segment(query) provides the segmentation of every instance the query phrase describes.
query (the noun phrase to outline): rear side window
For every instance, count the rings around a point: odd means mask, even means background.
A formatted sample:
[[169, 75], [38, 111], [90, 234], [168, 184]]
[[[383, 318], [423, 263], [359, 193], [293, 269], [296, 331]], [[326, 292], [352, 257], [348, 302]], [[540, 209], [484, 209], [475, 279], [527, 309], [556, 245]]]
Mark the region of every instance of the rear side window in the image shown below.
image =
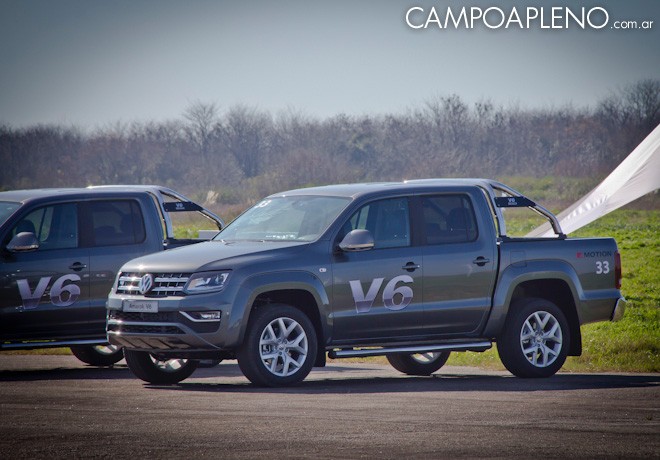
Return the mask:
[[462, 194], [446, 194], [448, 195], [426, 196], [422, 197], [422, 201], [425, 244], [430, 245], [471, 242], [476, 240], [478, 235], [474, 211], [469, 196]]
[[63, 203], [39, 208], [31, 212], [19, 221], [17, 225], [12, 229], [11, 236], [15, 235], [22, 232], [29, 232], [34, 233], [40, 243], [39, 250], [62, 249], [74, 248], [78, 247], [78, 212], [76, 203]]
[[129, 200], [106, 200], [102, 201], [94, 201], [88, 203], [89, 223], [91, 225], [92, 241], [89, 243], [94, 246], [106, 246], [138, 244], [145, 240], [145, 232], [142, 214], [139, 206], [135, 201]]

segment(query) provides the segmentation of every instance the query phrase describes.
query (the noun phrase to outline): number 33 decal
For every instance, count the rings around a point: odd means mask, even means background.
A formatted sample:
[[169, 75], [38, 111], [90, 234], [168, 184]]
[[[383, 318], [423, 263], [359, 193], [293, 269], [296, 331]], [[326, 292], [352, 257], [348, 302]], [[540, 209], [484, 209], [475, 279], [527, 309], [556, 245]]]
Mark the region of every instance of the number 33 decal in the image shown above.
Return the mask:
[[608, 274], [610, 271], [609, 262], [607, 261], [596, 261], [596, 274], [600, 275], [601, 274]]

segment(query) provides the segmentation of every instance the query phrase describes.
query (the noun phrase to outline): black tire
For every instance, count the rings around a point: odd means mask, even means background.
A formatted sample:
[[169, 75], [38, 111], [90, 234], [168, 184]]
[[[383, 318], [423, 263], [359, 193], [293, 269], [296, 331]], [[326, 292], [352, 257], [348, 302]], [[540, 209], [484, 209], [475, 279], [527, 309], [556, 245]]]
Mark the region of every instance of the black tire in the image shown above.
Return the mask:
[[85, 363], [94, 366], [111, 366], [123, 359], [123, 350], [119, 347], [111, 345], [99, 345], [95, 346], [90, 345], [86, 346], [71, 346], [70, 348], [72, 353], [76, 358]]
[[443, 352], [438, 352], [414, 354], [394, 354], [386, 355], [387, 361], [397, 370], [408, 375], [421, 376], [426, 376], [430, 375], [441, 368], [447, 361], [450, 355], [448, 350]]
[[503, 334], [497, 340], [497, 346], [501, 361], [508, 370], [517, 377], [532, 378], [549, 377], [553, 375], [563, 366], [570, 348], [570, 332], [565, 315], [554, 303], [544, 299], [529, 298], [520, 300], [512, 305], [507, 320]]
[[299, 383], [308, 375], [314, 364], [317, 351], [317, 339], [315, 330], [309, 318], [299, 310], [287, 305], [275, 304], [261, 307], [255, 311], [250, 319], [244, 341], [237, 354], [238, 364], [244, 375], [255, 385], [273, 387], [284, 386]]
[[169, 359], [163, 360], [147, 352], [125, 349], [124, 353], [127, 364], [135, 376], [149, 383], [163, 385], [175, 384], [189, 377], [196, 369], [198, 365], [198, 361], [189, 359]]

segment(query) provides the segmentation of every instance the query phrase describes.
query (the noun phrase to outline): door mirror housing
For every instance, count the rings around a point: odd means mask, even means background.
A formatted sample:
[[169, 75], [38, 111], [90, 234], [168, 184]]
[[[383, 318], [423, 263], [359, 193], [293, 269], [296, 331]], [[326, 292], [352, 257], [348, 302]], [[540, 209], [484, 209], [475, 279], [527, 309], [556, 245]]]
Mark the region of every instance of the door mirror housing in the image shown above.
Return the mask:
[[39, 241], [34, 233], [30, 232], [20, 232], [12, 238], [6, 248], [10, 252], [26, 252], [35, 251], [39, 249]]
[[363, 229], [355, 229], [348, 233], [344, 238], [339, 245], [340, 249], [345, 252], [353, 252], [364, 251], [373, 249], [375, 244], [373, 236], [370, 231]]

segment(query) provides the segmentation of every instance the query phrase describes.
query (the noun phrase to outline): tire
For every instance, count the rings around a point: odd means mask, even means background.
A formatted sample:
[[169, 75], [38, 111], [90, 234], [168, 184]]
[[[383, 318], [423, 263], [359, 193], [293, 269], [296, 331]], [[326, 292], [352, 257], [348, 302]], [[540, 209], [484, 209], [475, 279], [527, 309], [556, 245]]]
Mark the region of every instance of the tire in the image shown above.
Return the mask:
[[189, 359], [171, 359], [163, 360], [147, 352], [138, 351], [126, 349], [124, 353], [127, 364], [135, 376], [149, 383], [156, 384], [175, 384], [189, 377], [196, 369], [198, 365], [198, 361]]
[[123, 350], [119, 347], [112, 345], [101, 345], [93, 346], [71, 346], [70, 348], [73, 355], [81, 361], [92, 366], [111, 366], [123, 359]]
[[544, 299], [524, 299], [512, 305], [503, 334], [497, 340], [497, 346], [501, 361], [508, 370], [517, 377], [532, 378], [549, 377], [553, 375], [563, 366], [570, 348], [570, 333], [567, 320], [561, 309], [551, 302]]
[[441, 368], [447, 361], [450, 355], [448, 350], [443, 352], [434, 352], [415, 354], [394, 354], [386, 355], [387, 361], [397, 370], [408, 375], [421, 376], [426, 376], [430, 375]]
[[287, 305], [276, 304], [259, 308], [255, 311], [250, 319], [244, 341], [237, 354], [238, 364], [244, 375], [255, 385], [273, 387], [291, 385], [301, 382], [310, 372], [314, 364], [317, 352], [317, 339], [315, 330], [312, 323], [308, 317], [298, 309]]

